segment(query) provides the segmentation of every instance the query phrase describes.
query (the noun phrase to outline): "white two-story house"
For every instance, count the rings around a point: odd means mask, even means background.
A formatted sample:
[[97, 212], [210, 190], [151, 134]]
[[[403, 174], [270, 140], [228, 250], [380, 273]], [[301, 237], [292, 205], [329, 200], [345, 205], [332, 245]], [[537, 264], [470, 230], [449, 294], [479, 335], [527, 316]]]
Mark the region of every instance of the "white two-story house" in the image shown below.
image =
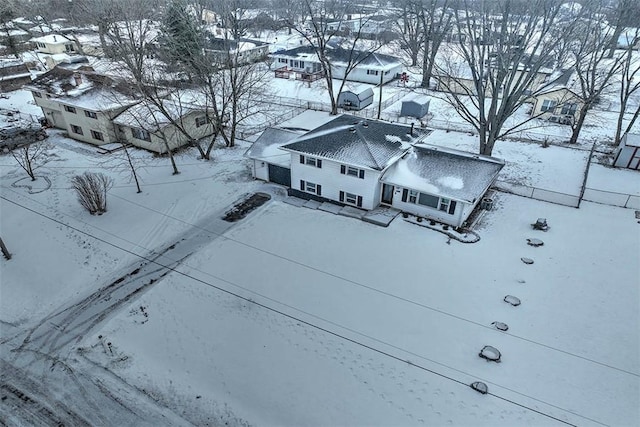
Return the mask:
[[289, 195], [370, 210], [383, 204], [418, 216], [434, 219], [456, 227], [463, 225], [504, 166], [504, 162], [498, 159], [424, 144], [430, 130], [379, 121], [367, 121], [351, 115], [342, 115], [301, 136], [289, 130], [271, 130], [256, 141], [257, 147], [248, 151], [247, 155], [254, 160], [254, 177], [289, 186]]

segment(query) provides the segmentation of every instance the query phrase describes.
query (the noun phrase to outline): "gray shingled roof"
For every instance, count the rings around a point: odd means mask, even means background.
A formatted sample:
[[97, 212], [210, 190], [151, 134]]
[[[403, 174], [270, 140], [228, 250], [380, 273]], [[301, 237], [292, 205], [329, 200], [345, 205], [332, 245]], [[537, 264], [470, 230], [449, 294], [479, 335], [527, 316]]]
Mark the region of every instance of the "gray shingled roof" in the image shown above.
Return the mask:
[[[383, 67], [390, 64], [400, 64], [401, 60], [394, 56], [373, 52], [353, 50], [338, 47], [326, 49], [325, 55], [334, 63], [348, 63], [350, 59], [354, 63], [364, 66], [366, 65]], [[318, 51], [313, 47], [308, 45], [304, 45], [292, 49], [276, 51], [272, 54], [276, 56], [303, 57], [316, 54]]]
[[402, 125], [378, 121], [368, 121], [352, 115], [341, 115], [335, 119], [306, 134], [298, 140], [282, 147], [287, 150], [357, 166], [369, 168], [375, 170], [381, 170], [388, 166], [391, 162], [401, 156], [410, 146], [409, 144], [425, 137], [430, 131], [417, 128], [413, 130], [413, 136], [410, 135], [411, 127]]
[[451, 149], [424, 145], [416, 145], [397, 162], [386, 171], [380, 181], [432, 194], [473, 203], [489, 187], [505, 164], [502, 160], [487, 156], [482, 156]]
[[251, 146], [244, 155], [253, 159], [258, 159], [274, 163], [280, 164], [279, 157], [282, 156], [286, 157], [287, 163], [290, 159], [290, 155], [288, 152], [278, 149], [283, 145], [291, 141], [300, 136], [303, 133], [284, 129], [270, 127], [265, 130]]

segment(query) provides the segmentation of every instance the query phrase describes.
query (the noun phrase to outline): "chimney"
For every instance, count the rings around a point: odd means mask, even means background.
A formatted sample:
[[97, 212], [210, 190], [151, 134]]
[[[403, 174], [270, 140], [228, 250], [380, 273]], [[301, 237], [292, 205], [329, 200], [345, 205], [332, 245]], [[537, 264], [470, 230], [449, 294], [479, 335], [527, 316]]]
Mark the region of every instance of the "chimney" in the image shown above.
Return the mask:
[[75, 86], [80, 86], [82, 83], [82, 75], [77, 73], [73, 75], [73, 79], [74, 79]]
[[57, 40], [56, 36], [54, 34], [53, 39], [53, 41], [56, 42]]
[[412, 122], [411, 125], [410, 136], [412, 136], [413, 138], [414, 134], [414, 122]]

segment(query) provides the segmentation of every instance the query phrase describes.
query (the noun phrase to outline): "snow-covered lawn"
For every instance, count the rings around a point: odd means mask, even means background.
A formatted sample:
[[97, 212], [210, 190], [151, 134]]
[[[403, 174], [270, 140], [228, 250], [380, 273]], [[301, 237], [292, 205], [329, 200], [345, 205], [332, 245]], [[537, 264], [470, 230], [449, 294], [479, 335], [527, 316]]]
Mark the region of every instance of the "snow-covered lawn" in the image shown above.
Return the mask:
[[[475, 244], [448, 243], [443, 235], [397, 219], [386, 229], [322, 212], [271, 202], [188, 261], [188, 265], [141, 298], [130, 312], [123, 312], [82, 345], [96, 345], [98, 334], [107, 337], [128, 362], [116, 368], [142, 388], [169, 390], [182, 402], [227, 402], [241, 419], [271, 425], [404, 425], [419, 424], [548, 425], [555, 421], [518, 405], [576, 424], [631, 425], [637, 418], [639, 357], [637, 272], [633, 266], [638, 248], [634, 211], [586, 203], [578, 210], [500, 194], [499, 208], [485, 217], [480, 232], [482, 240]], [[481, 348], [488, 343], [502, 351], [502, 364], [491, 364], [477, 357]], [[494, 395], [484, 397], [463, 386], [477, 380], [485, 381]], [[545, 215], [552, 229], [546, 233], [532, 231], [530, 223]], [[514, 308], [501, 300], [510, 293], [521, 298], [522, 305]], [[545, 244], [537, 249], [526, 245], [526, 237], [540, 237]], [[493, 321], [506, 322], [510, 328], [507, 334], [490, 327]], [[534, 265], [524, 265], [519, 257], [532, 257]]]
[[[59, 132], [50, 132], [53, 149], [33, 184], [9, 155], [0, 156], [0, 231], [14, 259], [0, 261], [0, 339], [4, 338], [110, 283], [115, 271], [181, 239], [186, 230], [200, 227], [218, 236], [151, 289], [72, 346], [86, 350], [86, 355], [195, 423], [291, 425], [553, 425], [561, 420], [580, 425], [633, 425], [638, 419], [640, 361], [638, 264], [640, 236], [633, 210], [589, 203], [574, 209], [499, 193], [495, 209], [484, 216], [478, 228], [480, 242], [466, 245], [398, 218], [387, 228], [282, 203], [278, 196], [226, 231], [203, 219], [224, 211], [249, 192], [275, 189], [250, 179], [249, 162], [242, 158], [247, 142], [233, 149], [215, 149], [213, 162], [197, 161], [195, 150], [185, 150], [176, 157], [181, 174], [172, 176], [168, 159], [132, 149], [144, 190], [137, 195], [120, 153], [101, 155], [93, 147], [67, 139]], [[581, 181], [587, 152], [560, 147], [541, 148], [539, 144], [499, 142], [495, 154], [508, 162], [503, 179], [573, 193]], [[106, 214], [94, 218], [82, 210], [70, 188], [69, 178], [86, 170], [104, 172], [115, 179]], [[599, 187], [623, 181], [625, 193], [640, 185], [639, 174], [593, 165], [590, 177]], [[476, 146], [470, 135], [435, 131], [429, 142], [461, 148]], [[485, 344], [502, 351], [502, 363], [494, 364], [477, 357]], [[289, 125], [321, 123], [327, 115], [310, 113]], [[467, 387], [473, 380], [488, 383], [490, 394], [483, 396]], [[551, 228], [548, 232], [532, 231], [530, 223], [545, 216]], [[502, 301], [507, 294], [519, 297], [523, 304], [515, 308]], [[494, 320], [510, 325], [506, 334], [491, 328]], [[24, 92], [14, 92], [6, 102], [26, 102]], [[531, 236], [545, 241], [537, 249], [525, 243]], [[534, 265], [524, 265], [521, 256], [533, 259]], [[112, 343], [113, 354], [104, 346], [105, 339]]]

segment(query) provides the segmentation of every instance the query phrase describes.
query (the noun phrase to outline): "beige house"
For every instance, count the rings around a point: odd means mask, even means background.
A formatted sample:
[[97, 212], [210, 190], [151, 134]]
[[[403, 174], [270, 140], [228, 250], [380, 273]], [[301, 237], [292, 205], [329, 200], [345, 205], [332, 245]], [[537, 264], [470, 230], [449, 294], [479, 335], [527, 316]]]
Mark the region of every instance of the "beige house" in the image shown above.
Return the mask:
[[117, 137], [120, 141], [124, 141], [141, 148], [158, 153], [167, 153], [167, 147], [173, 150], [189, 144], [197, 140], [213, 134], [213, 125], [207, 116], [205, 108], [191, 104], [187, 105], [175, 101], [167, 100], [162, 103], [162, 108], [147, 102], [142, 102], [129, 108], [113, 120], [116, 130]]
[[42, 110], [45, 118], [49, 125], [57, 128], [66, 130], [70, 138], [97, 145], [118, 142], [112, 119], [130, 106], [139, 102], [135, 97], [133, 89], [126, 84], [107, 76], [98, 74], [87, 69], [77, 70], [69, 70], [64, 68], [56, 67], [33, 80], [25, 89], [31, 91], [35, 102]]
[[533, 106], [531, 113], [532, 116], [548, 120], [556, 123], [572, 125], [579, 112], [583, 105], [582, 99], [576, 92], [571, 89], [573, 71], [560, 71], [557, 77], [546, 83], [538, 90], [531, 95], [531, 99]]

